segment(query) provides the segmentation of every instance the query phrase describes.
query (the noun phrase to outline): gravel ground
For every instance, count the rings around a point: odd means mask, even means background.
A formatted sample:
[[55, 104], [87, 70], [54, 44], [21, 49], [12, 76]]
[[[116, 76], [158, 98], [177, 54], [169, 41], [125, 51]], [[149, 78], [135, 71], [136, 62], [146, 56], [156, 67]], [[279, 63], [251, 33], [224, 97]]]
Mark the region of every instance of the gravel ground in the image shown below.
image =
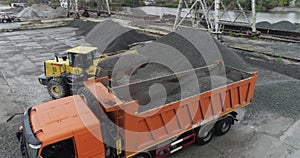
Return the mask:
[[87, 43], [79, 37], [75, 36], [75, 29], [71, 28], [57, 28], [53, 29], [34, 30], [2, 33], [0, 35], [0, 63], [1, 61], [0, 70], [0, 95], [1, 93], [0, 104], [0, 134], [0, 157], [20, 157], [17, 139], [15, 137], [15, 133], [20, 125], [22, 117], [18, 116], [9, 123], [5, 122], [8, 117], [15, 113], [24, 112], [26, 108], [51, 100], [51, 97], [47, 94], [47, 90], [38, 83], [37, 77], [43, 73], [43, 61], [53, 58], [55, 53], [61, 53], [65, 50], [78, 45]]
[[[239, 111], [239, 122], [234, 125], [229, 133], [221, 137], [216, 137], [208, 145], [201, 147], [193, 145], [175, 154], [170, 157], [211, 157], [209, 158], [228, 157], [234, 158], [237, 157], [282, 157], [295, 158], [299, 157], [300, 147], [287, 141], [281, 140], [289, 140], [285, 137], [298, 137], [297, 133], [289, 135], [285, 133], [294, 129], [297, 125], [295, 123], [299, 117], [299, 107], [297, 104], [300, 100], [299, 95], [299, 79], [295, 71], [300, 68], [297, 64], [292, 64], [272, 59], [266, 57], [263, 60], [272, 62], [263, 62], [261, 57], [255, 57], [251, 54], [245, 53], [238, 53], [247, 63], [236, 57], [230, 58], [234, 53], [229, 54], [228, 65], [231, 64], [236, 67], [245, 67], [247, 71], [259, 70], [260, 74], [255, 93], [253, 104]], [[1, 72], [0, 79], [0, 92], [1, 96], [6, 96], [0, 99], [1, 124], [0, 128], [1, 134], [0, 153], [0, 157], [20, 157], [17, 142], [15, 138], [15, 133], [21, 121], [21, 117], [17, 117], [8, 124], [4, 121], [14, 113], [23, 111], [30, 106], [38, 104], [47, 101], [51, 99], [46, 90], [38, 83], [37, 78], [43, 71], [43, 61], [54, 57], [53, 53], [60, 53], [65, 49], [79, 45], [87, 45], [82, 36], [76, 36], [74, 28], [66, 27], [62, 28], [0, 33], [0, 47], [2, 50], [0, 53], [0, 68]], [[292, 45], [288, 46], [291, 51], [299, 52], [298, 45]], [[264, 42], [259, 45], [264, 46]], [[284, 139], [279, 138], [284, 135]], [[217, 49], [225, 50], [218, 47]], [[278, 63], [277, 67], [274, 63]]]
[[276, 41], [277, 42], [272, 41], [272, 42], [265, 40], [252, 40], [241, 38], [224, 36], [222, 39], [224, 41], [223, 44], [227, 46], [229, 45], [236, 48], [240, 48], [263, 53], [266, 53], [272, 56], [274, 55], [279, 56], [287, 57], [288, 58], [292, 58], [300, 60], [300, 54], [299, 52], [300, 48], [300, 44], [298, 43], [292, 43]]

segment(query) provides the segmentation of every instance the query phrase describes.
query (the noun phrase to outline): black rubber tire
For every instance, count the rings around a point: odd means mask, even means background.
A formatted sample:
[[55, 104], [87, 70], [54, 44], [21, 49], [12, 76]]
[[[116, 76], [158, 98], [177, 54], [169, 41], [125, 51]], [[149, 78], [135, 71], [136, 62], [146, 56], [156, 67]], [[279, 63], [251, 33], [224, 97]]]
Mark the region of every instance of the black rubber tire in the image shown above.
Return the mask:
[[102, 111], [101, 107], [95, 97], [90, 92], [86, 87], [80, 87], [77, 92], [77, 94], [81, 96], [86, 103], [90, 109], [99, 120], [102, 119], [101, 116], [101, 111]]
[[215, 125], [214, 127], [215, 135], [220, 136], [225, 134], [230, 130], [233, 120], [231, 117], [227, 117], [223, 119], [218, 121]]
[[2, 20], [2, 23], [7, 23], [7, 20]]
[[80, 95], [87, 104], [88, 105], [90, 106], [95, 100], [96, 102], [96, 99], [90, 92], [86, 87], [81, 87], [77, 90], [77, 94]]
[[197, 133], [196, 142], [197, 144], [201, 146], [202, 145], [204, 145], [210, 142], [213, 136], [213, 130], [209, 129], [211, 130], [208, 129], [207, 134], [204, 135], [206, 136], [202, 136], [204, 132], [203, 131], [199, 129]]
[[152, 158], [149, 154], [143, 153], [144, 154], [139, 154], [133, 157], [134, 158]]
[[[53, 99], [57, 99], [65, 97], [70, 95], [70, 90], [68, 85], [60, 78], [54, 78], [52, 79], [51, 79], [47, 85], [48, 92]], [[54, 86], [55, 86], [60, 89], [60, 93], [58, 94], [53, 93], [53, 90]]]

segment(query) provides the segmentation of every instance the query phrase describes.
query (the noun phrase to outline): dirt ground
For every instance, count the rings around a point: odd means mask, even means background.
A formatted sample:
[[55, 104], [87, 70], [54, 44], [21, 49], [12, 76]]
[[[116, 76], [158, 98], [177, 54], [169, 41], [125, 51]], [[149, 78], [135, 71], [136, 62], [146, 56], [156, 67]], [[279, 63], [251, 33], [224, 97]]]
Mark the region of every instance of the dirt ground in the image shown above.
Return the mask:
[[[238, 121], [232, 128], [228, 134], [220, 137], [215, 137], [208, 145], [200, 147], [193, 145], [175, 154], [170, 157], [185, 157], [232, 158], [258, 158], [271, 157], [280, 158], [284, 157], [291, 158], [296, 158], [300, 157], [300, 124], [299, 107], [300, 98], [298, 95], [300, 91], [300, 82], [296, 74], [291, 73], [283, 73], [278, 68], [283, 68], [287, 71], [293, 71], [293, 69], [300, 69], [300, 66], [296, 63], [288, 63], [268, 58], [263, 58], [254, 54], [246, 52], [237, 53], [252, 66], [251, 70], [259, 70], [260, 76], [257, 85], [253, 104], [239, 111]], [[0, 102], [0, 157], [20, 157], [18, 143], [15, 134], [21, 122], [21, 116], [18, 116], [10, 122], [6, 124], [6, 119], [14, 113], [23, 112], [26, 108], [51, 100], [46, 89], [38, 83], [37, 77], [43, 73], [43, 61], [54, 57], [54, 53], [59, 53], [66, 49], [79, 45], [88, 45], [83, 39], [83, 37], [78, 37], [74, 32], [75, 28], [68, 27], [0, 33], [0, 95], [1, 93]], [[274, 69], [269, 65], [277, 64], [278, 69]]]

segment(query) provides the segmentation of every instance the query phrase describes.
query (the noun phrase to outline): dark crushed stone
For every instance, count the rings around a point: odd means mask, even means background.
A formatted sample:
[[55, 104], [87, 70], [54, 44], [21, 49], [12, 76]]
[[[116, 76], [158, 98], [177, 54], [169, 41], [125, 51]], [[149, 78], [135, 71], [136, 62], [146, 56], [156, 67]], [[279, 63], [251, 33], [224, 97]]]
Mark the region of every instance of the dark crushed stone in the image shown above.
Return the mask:
[[291, 31], [295, 31], [297, 28], [294, 24], [288, 21], [282, 21], [272, 24], [272, 29], [275, 30]]
[[262, 22], [258, 22], [256, 25], [257, 28], [266, 29], [271, 29], [272, 28], [272, 24], [270, 22], [266, 21], [260, 21]]
[[77, 20], [73, 20], [70, 24], [71, 27], [74, 27], [79, 29], [74, 32], [79, 36], [85, 36], [98, 24], [97, 22], [87, 21]]
[[110, 20], [106, 20], [96, 25], [86, 36], [85, 40], [95, 46], [99, 48], [100, 52], [104, 54], [121, 50], [125, 50], [128, 49], [131, 44], [139, 42], [143, 42], [151, 40], [151, 38], [150, 38], [144, 34], [138, 33], [137, 31], [130, 29], [124, 27], [117, 23]]

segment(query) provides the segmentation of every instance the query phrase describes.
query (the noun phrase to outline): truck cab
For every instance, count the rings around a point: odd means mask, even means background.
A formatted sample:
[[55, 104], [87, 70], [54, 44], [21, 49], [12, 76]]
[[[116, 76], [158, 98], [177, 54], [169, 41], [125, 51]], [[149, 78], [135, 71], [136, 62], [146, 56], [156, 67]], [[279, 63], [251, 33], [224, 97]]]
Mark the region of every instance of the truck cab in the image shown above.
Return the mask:
[[34, 158], [38, 157], [43, 158], [53, 158], [51, 157], [60, 158], [91, 157], [105, 157], [104, 145], [102, 142], [102, 136], [100, 128], [100, 122], [83, 101], [80, 96], [76, 96], [72, 97], [67, 97], [60, 100], [60, 103], [56, 100], [30, 108], [24, 113], [23, 130], [23, 135], [21, 138], [21, 148], [25, 158]]

